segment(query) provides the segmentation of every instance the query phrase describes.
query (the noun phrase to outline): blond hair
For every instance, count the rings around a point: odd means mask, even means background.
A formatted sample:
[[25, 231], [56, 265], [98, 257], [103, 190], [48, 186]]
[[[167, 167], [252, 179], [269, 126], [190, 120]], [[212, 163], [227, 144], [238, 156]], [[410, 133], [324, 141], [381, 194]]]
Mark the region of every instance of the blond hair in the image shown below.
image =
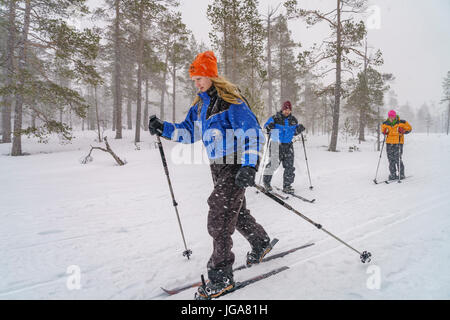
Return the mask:
[[[212, 80], [212, 85], [216, 88], [218, 96], [227, 102], [234, 104], [239, 104], [244, 100], [240, 93], [240, 92], [237, 86], [230, 82], [224, 77], [218, 76], [219, 77], [210, 78], [211, 82]], [[196, 104], [201, 101], [201, 97], [197, 95], [193, 101], [192, 105], [196, 105]]]

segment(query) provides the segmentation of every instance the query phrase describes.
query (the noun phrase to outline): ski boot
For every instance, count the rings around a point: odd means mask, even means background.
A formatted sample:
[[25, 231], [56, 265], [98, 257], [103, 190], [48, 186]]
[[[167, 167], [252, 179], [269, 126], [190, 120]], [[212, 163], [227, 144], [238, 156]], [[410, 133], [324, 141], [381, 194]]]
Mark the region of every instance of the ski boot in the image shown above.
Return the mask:
[[197, 293], [195, 295], [195, 300], [209, 300], [217, 298], [223, 295], [232, 291], [235, 287], [235, 283], [231, 275], [231, 279], [227, 277], [223, 277], [221, 281], [217, 282], [213, 282], [209, 280], [206, 283], [202, 274], [201, 278], [202, 280], [202, 285], [198, 289]]
[[[273, 246], [271, 241], [268, 241], [266, 245], [260, 248], [252, 248], [252, 251], [247, 253], [247, 258], [246, 263], [247, 267], [250, 267], [255, 264], [259, 264], [268, 253], [272, 250]], [[279, 240], [275, 239], [274, 244]]]
[[289, 186], [284, 186], [283, 191], [284, 193], [289, 194], [293, 194], [294, 192], [294, 188], [293, 190], [292, 186], [288, 185]]
[[268, 183], [264, 183], [264, 187], [266, 191], [271, 192], [273, 189], [273, 187]]
[[398, 180], [398, 178], [397, 174], [390, 174], [388, 180]]

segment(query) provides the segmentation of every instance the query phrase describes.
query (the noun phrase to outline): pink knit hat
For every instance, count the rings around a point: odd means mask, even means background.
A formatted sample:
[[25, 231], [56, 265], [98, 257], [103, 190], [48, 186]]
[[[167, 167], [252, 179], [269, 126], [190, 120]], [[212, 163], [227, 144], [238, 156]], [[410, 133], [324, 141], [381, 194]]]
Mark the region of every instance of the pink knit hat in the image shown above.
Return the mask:
[[393, 118], [397, 117], [396, 116], [396, 112], [394, 110], [390, 110], [388, 113], [388, 117]]

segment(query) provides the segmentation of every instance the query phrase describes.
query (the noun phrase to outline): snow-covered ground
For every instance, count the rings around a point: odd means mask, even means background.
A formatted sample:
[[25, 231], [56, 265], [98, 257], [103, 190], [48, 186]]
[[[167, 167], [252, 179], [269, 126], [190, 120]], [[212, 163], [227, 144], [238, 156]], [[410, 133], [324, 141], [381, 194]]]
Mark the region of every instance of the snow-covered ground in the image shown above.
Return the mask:
[[[127, 131], [123, 140], [109, 139], [112, 149], [129, 163], [118, 167], [110, 155], [97, 150], [93, 152], [94, 161], [83, 166], [79, 161], [89, 152], [89, 145], [97, 145], [94, 132], [76, 132], [77, 139], [71, 144], [60, 146], [56, 137], [45, 145], [24, 138], [23, 150], [31, 155], [9, 158], [10, 144], [0, 144], [0, 299], [193, 299], [194, 289], [172, 297], [163, 296], [160, 286], [169, 288], [200, 279], [212, 250], [212, 241], [206, 229], [208, 207], [206, 201], [212, 188], [209, 166], [194, 156], [195, 164], [182, 163], [180, 155], [191, 151], [190, 147], [163, 141], [169, 163], [169, 168], [188, 246], [194, 252], [189, 261], [182, 254], [184, 248], [158, 150], [153, 146], [153, 138], [144, 132], [139, 151], [134, 144], [132, 131]], [[310, 192], [301, 142], [296, 144], [296, 190], [305, 197], [318, 199], [314, 205], [295, 199], [287, 200], [292, 206], [359, 250], [368, 250], [374, 255], [371, 264], [361, 264], [357, 254], [302, 219], [253, 189], [247, 189], [247, 203], [253, 214], [271, 236], [281, 239], [272, 253], [313, 241], [315, 245], [287, 256], [234, 274], [238, 281], [283, 265], [290, 266], [288, 270], [228, 295], [222, 299], [450, 299], [450, 136], [411, 133], [406, 139], [404, 158], [408, 178], [403, 184], [375, 185], [373, 180], [379, 155], [373, 138], [359, 146], [360, 152], [348, 152], [348, 146], [358, 144], [353, 141], [340, 141], [340, 153], [327, 152], [328, 136], [308, 137], [307, 149], [314, 190]], [[233, 238], [237, 265], [243, 263], [250, 245], [237, 232]], [[384, 153], [378, 176], [379, 181], [387, 177], [387, 159]], [[272, 182], [280, 186], [282, 173], [280, 169]], [[73, 288], [78, 278], [80, 289]]]

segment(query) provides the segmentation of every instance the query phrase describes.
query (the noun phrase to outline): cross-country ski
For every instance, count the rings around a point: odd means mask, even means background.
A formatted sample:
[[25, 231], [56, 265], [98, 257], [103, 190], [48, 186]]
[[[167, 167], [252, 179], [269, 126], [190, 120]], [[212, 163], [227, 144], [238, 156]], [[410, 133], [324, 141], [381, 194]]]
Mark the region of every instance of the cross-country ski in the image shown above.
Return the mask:
[[[316, 199], [308, 199], [297, 194], [298, 193], [292, 192], [286, 192], [286, 194], [287, 194], [294, 197], [306, 202], [313, 203], [314, 203]], [[283, 192], [283, 189], [278, 187], [275, 187], [277, 190]]]
[[[307, 248], [315, 244], [313, 243], [307, 243], [307, 244], [289, 249], [284, 251], [272, 254], [267, 257], [266, 257], [260, 262], [267, 262], [276, 259], [282, 258], [287, 255], [297, 251], [301, 249]], [[197, 287], [201, 285], [201, 281], [197, 282], [195, 282], [185, 285], [170, 289], [161, 288], [166, 294], [171, 295], [177, 294], [183, 291], [188, 289]], [[234, 271], [244, 270], [242, 269], [248, 268], [246, 264], [244, 264], [235, 268]]]

